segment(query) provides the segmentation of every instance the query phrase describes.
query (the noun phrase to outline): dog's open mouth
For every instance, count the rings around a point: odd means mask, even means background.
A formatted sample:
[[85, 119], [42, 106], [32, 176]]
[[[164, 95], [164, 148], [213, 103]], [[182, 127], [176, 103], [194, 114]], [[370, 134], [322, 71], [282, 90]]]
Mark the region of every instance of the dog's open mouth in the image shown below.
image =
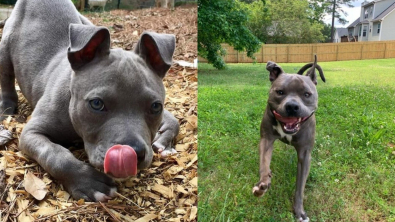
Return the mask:
[[306, 117], [284, 117], [279, 114], [274, 110], [272, 111], [276, 119], [281, 125], [284, 132], [284, 133], [289, 134], [294, 134], [299, 131], [300, 127], [301, 122], [302, 123], [311, 117], [314, 113], [315, 112], [310, 113], [312, 114]]

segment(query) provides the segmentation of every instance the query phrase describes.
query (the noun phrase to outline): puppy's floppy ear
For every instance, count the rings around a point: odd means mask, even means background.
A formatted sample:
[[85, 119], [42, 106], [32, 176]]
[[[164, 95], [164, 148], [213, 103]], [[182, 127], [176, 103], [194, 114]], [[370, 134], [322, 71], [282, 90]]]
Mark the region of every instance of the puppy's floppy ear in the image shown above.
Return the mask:
[[162, 78], [163, 78], [171, 66], [172, 64], [172, 57], [175, 50], [175, 36], [170, 34], [160, 34], [152, 32], [144, 32], [141, 36], [139, 41], [134, 51], [144, 59], [149, 67], [157, 74]]
[[108, 55], [110, 51], [110, 34], [107, 28], [88, 25], [74, 24], [70, 24], [69, 29], [69, 35], [70, 45], [68, 49], [68, 59], [70, 63], [73, 70], [77, 70], [86, 64], [92, 61], [95, 57]]
[[269, 76], [270, 81], [273, 82], [280, 74], [284, 73], [283, 69], [278, 65], [275, 63], [271, 61], [268, 61], [266, 67], [266, 68], [269, 72], [270, 73]]

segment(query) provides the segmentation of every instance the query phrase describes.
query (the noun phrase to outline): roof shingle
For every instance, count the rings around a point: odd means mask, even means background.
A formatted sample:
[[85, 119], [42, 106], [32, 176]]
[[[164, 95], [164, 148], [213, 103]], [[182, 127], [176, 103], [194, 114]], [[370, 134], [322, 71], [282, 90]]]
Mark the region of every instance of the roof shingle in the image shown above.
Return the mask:
[[357, 18], [354, 22], [350, 24], [347, 28], [353, 28], [354, 27], [359, 23], [360, 19], [361, 18]]
[[391, 5], [381, 13], [374, 19], [371, 21], [377, 21], [381, 20], [387, 15], [392, 12], [395, 8], [395, 3], [394, 3]]
[[336, 32], [337, 31], [339, 37], [343, 36], [347, 36], [348, 35], [348, 31], [347, 28], [336, 28]]

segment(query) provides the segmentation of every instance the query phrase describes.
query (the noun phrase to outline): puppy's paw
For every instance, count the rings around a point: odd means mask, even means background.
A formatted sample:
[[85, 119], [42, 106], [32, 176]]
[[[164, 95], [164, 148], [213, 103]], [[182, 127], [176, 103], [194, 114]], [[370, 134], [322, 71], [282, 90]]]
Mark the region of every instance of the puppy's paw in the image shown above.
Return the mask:
[[162, 144], [157, 141], [152, 144], [152, 149], [153, 147], [154, 152], [159, 153], [163, 152], [163, 149], [164, 151], [166, 147], [164, 147], [166, 146]]
[[172, 149], [171, 144], [166, 145], [168, 146], [162, 144], [157, 141], [158, 142], [153, 143], [152, 147], [154, 151], [161, 154], [161, 157], [166, 157], [177, 153], [177, 152], [173, 147]]
[[75, 200], [83, 199], [86, 201], [100, 201], [105, 202], [115, 197], [116, 190], [116, 185], [113, 179], [103, 173], [98, 171], [92, 167], [85, 164], [83, 164], [80, 169], [73, 172], [69, 174], [66, 178], [61, 181], [71, 195]]
[[96, 201], [105, 202], [106, 202], [114, 197], [117, 190], [116, 188], [111, 188], [110, 190], [110, 194], [109, 196], [103, 193], [97, 191], [94, 193], [94, 197]]
[[161, 157], [165, 157], [170, 156], [177, 153], [177, 151], [175, 149], [171, 148], [170, 149], [166, 149], [161, 152], [160, 151]]
[[299, 211], [301, 212], [296, 212], [295, 215], [297, 219], [298, 222], [309, 222], [309, 217], [307, 217], [307, 214], [302, 210]]
[[301, 216], [298, 220], [298, 222], [309, 222], [309, 218], [307, 216], [304, 220]]
[[259, 182], [258, 184], [257, 182], [257, 185], [253, 187], [252, 192], [255, 195], [253, 196], [259, 197], [265, 194], [270, 187], [270, 183]]

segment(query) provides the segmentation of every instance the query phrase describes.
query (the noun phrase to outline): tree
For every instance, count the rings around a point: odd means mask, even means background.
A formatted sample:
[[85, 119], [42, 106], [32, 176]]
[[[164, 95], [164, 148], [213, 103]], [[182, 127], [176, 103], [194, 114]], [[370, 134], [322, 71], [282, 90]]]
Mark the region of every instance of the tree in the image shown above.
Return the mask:
[[315, 22], [314, 21], [323, 25], [323, 30], [322, 28], [321, 32], [324, 38], [324, 42], [330, 42], [331, 38], [331, 25], [324, 22], [325, 15], [327, 14], [326, 9], [331, 6], [333, 0], [327, 1], [329, 0], [309, 0], [309, 7], [313, 13], [311, 14], [309, 18], [311, 22]]
[[311, 16], [308, 18], [312, 21], [321, 22], [323, 23], [325, 16], [327, 13], [327, 11], [326, 11], [332, 4], [333, 0], [310, 0], [308, 1], [309, 7], [313, 13], [309, 15]]
[[265, 5], [265, 0], [239, 0], [246, 3], [260, 2], [258, 1], [260, 1], [264, 3]]
[[315, 7], [318, 11], [319, 13], [323, 11], [324, 13], [333, 15], [332, 16], [331, 33], [331, 42], [333, 42], [334, 27], [334, 23], [335, 19], [337, 19], [339, 23], [344, 25], [348, 22], [346, 18], [347, 14], [342, 8], [344, 6], [351, 7], [349, 8], [355, 7], [351, 4], [356, 0], [311, 0], [310, 2], [310, 6]]
[[[331, 42], [331, 25], [329, 24], [324, 24], [323, 23], [324, 27], [322, 31], [322, 35], [323, 34], [325, 40], [323, 41], [326, 42]], [[333, 43], [333, 40], [332, 41]]]
[[265, 5], [257, 1], [250, 4], [242, 2], [238, 2], [239, 7], [249, 12], [249, 19], [247, 24], [250, 30], [262, 41], [266, 43], [312, 43], [324, 41], [324, 37], [321, 31], [324, 27], [319, 17], [317, 21], [313, 19], [314, 15], [314, 10], [309, 7], [309, 0], [303, 0], [294, 1], [284, 0], [267, 0]]
[[251, 32], [246, 26], [247, 19], [247, 14], [244, 10], [237, 8], [234, 0], [218, 0], [214, 1], [206, 0], [198, 0], [198, 55], [208, 60], [208, 62], [214, 64], [212, 65], [218, 69], [222, 69], [226, 67], [222, 57], [226, 53], [221, 46], [221, 43], [227, 43], [235, 48], [233, 49], [240, 51], [244, 50], [247, 51], [247, 56], [253, 58], [253, 54], [259, 49], [261, 43]]
[[261, 41], [265, 43], [266, 41], [267, 43], [268, 34], [266, 29], [270, 26], [272, 21], [269, 13], [269, 9], [267, 7], [265, 2], [263, 1], [254, 1], [249, 4], [245, 3], [245, 1], [239, 0], [240, 1], [236, 1], [237, 7], [240, 8], [248, 13], [248, 19], [247, 26], [252, 33]]

